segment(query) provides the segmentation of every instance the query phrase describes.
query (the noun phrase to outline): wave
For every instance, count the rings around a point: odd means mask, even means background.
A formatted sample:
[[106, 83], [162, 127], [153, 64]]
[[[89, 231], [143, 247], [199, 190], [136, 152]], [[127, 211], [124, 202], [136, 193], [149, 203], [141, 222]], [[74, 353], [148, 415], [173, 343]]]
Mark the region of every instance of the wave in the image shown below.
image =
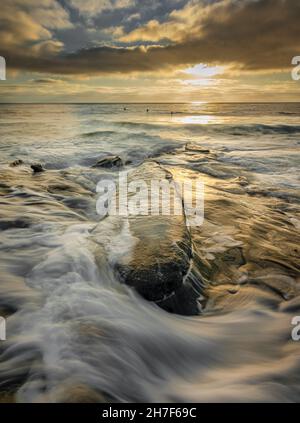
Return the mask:
[[231, 132], [235, 135], [241, 135], [257, 133], [266, 134], [293, 134], [300, 133], [300, 125], [272, 125], [256, 124], [253, 125], [248, 125], [230, 126], [225, 129]]
[[239, 135], [264, 134], [277, 134], [284, 135], [300, 133], [300, 125], [293, 125], [281, 124], [277, 125], [257, 124], [234, 125], [226, 124], [209, 124], [205, 125], [202, 123], [182, 124], [175, 120], [168, 122], [154, 122], [150, 123], [144, 122], [116, 122], [114, 125], [129, 128], [138, 128], [145, 131], [152, 129], [165, 128], [166, 130], [171, 129], [175, 129], [179, 124], [181, 129], [184, 129], [193, 132], [208, 133], [212, 133], [214, 132], [220, 134]]
[[116, 134], [117, 133], [116, 131], [108, 130], [95, 130], [97, 131], [93, 131], [81, 134], [82, 137], [87, 137], [87, 138], [92, 137], [99, 136], [97, 135], [105, 137], [106, 136], [112, 136]]
[[300, 125], [267, 125], [263, 124], [241, 125], [228, 125], [218, 124], [214, 125], [212, 124], [204, 126], [192, 124], [193, 125], [184, 125], [185, 128], [191, 131], [196, 132], [200, 131], [206, 133], [214, 133], [239, 136], [251, 135], [260, 134], [265, 135], [272, 134], [285, 135], [296, 134], [300, 133]]

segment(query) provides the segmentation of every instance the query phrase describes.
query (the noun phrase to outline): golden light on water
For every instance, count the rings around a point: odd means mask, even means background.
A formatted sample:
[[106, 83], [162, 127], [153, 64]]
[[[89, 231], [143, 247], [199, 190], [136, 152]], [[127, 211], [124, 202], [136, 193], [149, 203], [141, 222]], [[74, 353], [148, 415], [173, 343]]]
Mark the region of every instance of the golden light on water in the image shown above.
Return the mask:
[[216, 123], [216, 117], [212, 115], [192, 115], [188, 116], [176, 116], [174, 120], [176, 123], [185, 124], [201, 124], [203, 125]]

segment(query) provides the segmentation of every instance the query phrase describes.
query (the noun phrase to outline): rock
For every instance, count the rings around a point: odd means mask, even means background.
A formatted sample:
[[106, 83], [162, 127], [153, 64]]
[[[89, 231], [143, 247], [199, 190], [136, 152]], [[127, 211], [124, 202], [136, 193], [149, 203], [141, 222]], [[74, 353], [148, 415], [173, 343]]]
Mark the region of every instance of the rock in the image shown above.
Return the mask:
[[97, 161], [98, 162], [94, 165], [93, 166], [94, 168], [101, 167], [108, 168], [117, 167], [121, 167], [123, 164], [122, 159], [118, 156], [107, 156], [103, 158]]
[[[184, 213], [177, 216], [173, 214], [167, 215], [150, 215], [150, 203], [146, 215], [131, 215], [127, 217], [115, 216], [108, 216], [103, 220], [107, 226], [121, 227], [120, 220], [126, 221], [128, 235], [134, 240], [134, 244], [126, 253], [126, 248], [122, 249], [123, 255], [118, 255], [114, 262], [115, 271], [121, 282], [136, 289], [139, 294], [147, 300], [152, 301], [166, 310], [177, 314], [190, 315], [198, 314], [197, 299], [199, 295], [198, 291], [194, 289], [195, 280], [189, 280], [188, 275], [192, 269], [193, 259], [192, 242]], [[172, 175], [155, 162], [146, 162], [128, 174], [128, 182], [144, 180], [149, 187], [151, 180], [169, 180]], [[100, 238], [104, 232], [101, 221], [96, 231]], [[119, 235], [119, 239], [127, 245], [127, 241]], [[174, 190], [172, 200], [178, 194]], [[114, 250], [119, 249], [114, 246]]]
[[23, 164], [23, 160], [19, 159], [14, 160], [12, 163], [11, 162], [9, 166], [11, 167], [15, 167]]
[[31, 165], [31, 169], [32, 169], [34, 173], [39, 173], [44, 171], [44, 169], [41, 164], [33, 164]]
[[32, 223], [30, 219], [28, 217], [24, 216], [25, 217], [20, 217], [16, 219], [0, 219], [0, 229], [3, 230], [19, 228], [21, 229], [30, 227], [31, 223]]
[[237, 287], [232, 287], [234, 288], [230, 288], [227, 290], [229, 294], [234, 295], [238, 293], [239, 292], [239, 288]]
[[249, 183], [246, 177], [244, 176], [240, 176], [236, 178], [235, 178], [234, 182], [235, 182], [241, 186], [248, 186], [249, 184]]
[[185, 150], [188, 151], [197, 153], [208, 154], [210, 153], [210, 150], [208, 149], [206, 149], [200, 146], [188, 143], [185, 146]]

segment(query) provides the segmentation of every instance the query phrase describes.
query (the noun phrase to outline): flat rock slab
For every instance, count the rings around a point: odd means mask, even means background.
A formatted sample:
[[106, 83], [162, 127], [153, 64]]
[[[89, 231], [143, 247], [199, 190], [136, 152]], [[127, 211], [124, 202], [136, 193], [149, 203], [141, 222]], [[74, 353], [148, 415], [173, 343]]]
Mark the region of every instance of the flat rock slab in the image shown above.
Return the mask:
[[[121, 282], [136, 289], [139, 294], [149, 301], [153, 301], [163, 308], [171, 312], [187, 315], [198, 314], [197, 300], [198, 296], [195, 291], [187, 282], [187, 276], [192, 266], [192, 243], [190, 233], [187, 227], [184, 212], [180, 215], [151, 215], [151, 200], [149, 202], [147, 215], [130, 215], [126, 217], [118, 216], [108, 216], [99, 224], [96, 232], [101, 234], [101, 225], [107, 225], [110, 220], [113, 227], [121, 229], [120, 220], [126, 221], [127, 231], [135, 241], [133, 246], [129, 249], [124, 248], [124, 254], [119, 254], [114, 263], [114, 268]], [[146, 162], [128, 174], [128, 182], [144, 180], [150, 188], [151, 181], [158, 180], [172, 182], [171, 174], [155, 162]], [[171, 190], [173, 194], [170, 198], [172, 202], [177, 194], [175, 190]]]

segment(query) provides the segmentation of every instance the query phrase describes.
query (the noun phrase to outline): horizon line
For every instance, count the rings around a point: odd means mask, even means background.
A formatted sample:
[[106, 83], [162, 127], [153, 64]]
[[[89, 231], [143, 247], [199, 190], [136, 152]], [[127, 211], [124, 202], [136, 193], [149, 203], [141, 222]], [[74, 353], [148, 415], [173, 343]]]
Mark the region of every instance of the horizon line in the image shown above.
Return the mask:
[[66, 105], [79, 105], [83, 104], [84, 105], [101, 104], [105, 105], [116, 104], [139, 104], [143, 105], [160, 104], [195, 104], [193, 105], [200, 104], [198, 105], [205, 104], [300, 104], [300, 101], [229, 101], [225, 102], [209, 101], [202, 101], [196, 102], [198, 101], [182, 102], [120, 102], [122, 101], [116, 102], [1, 102], [0, 100], [0, 105], [17, 104], [25, 105], [28, 104], [32, 105], [36, 104], [49, 105], [55, 105], [59, 104]]

